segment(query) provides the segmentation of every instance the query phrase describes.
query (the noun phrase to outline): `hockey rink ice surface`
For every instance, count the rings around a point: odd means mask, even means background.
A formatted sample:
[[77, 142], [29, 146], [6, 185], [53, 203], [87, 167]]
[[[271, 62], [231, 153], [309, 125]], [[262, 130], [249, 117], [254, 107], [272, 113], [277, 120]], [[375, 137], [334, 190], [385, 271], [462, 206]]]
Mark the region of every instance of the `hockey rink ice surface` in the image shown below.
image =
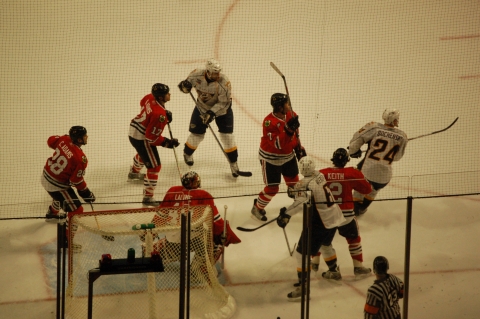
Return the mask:
[[[85, 180], [97, 197], [96, 210], [126, 208], [125, 204], [102, 206], [101, 202], [141, 201], [142, 185], [128, 185], [126, 178], [134, 153], [127, 136], [129, 122], [138, 112], [138, 103], [156, 81], [168, 84], [172, 94], [167, 106], [173, 113], [172, 131], [183, 146], [193, 105], [189, 96], [181, 93], [175, 85], [210, 56], [219, 59], [232, 84], [236, 139], [238, 144], [240, 170], [252, 171], [253, 177], [232, 179], [229, 167], [209, 131], [196, 153], [193, 169], [201, 175], [203, 188], [213, 194], [221, 215], [227, 205], [227, 219], [243, 243], [226, 248], [225, 266], [219, 279], [238, 304], [233, 319], [292, 319], [300, 317], [300, 302], [288, 302], [287, 297], [297, 279], [295, 259], [289, 254], [283, 231], [274, 223], [253, 232], [239, 232], [236, 227], [255, 227], [261, 225], [250, 218], [251, 204], [263, 187], [257, 156], [263, 118], [271, 111], [269, 100], [272, 93], [285, 91], [282, 80], [268, 65], [272, 60], [285, 73], [294, 109], [299, 115], [303, 143], [319, 169], [329, 166], [331, 154], [339, 147], [346, 147], [353, 133], [369, 121], [381, 121], [381, 114], [387, 106], [401, 110], [400, 127], [410, 138], [446, 127], [458, 116], [458, 121], [449, 131], [410, 142], [403, 159], [394, 164], [394, 180], [379, 195], [380, 199], [405, 195], [404, 182], [410, 175], [433, 174], [429, 183], [412, 184], [416, 195], [434, 195], [451, 182], [462, 192], [478, 193], [480, 120], [478, 116], [480, 80], [480, 7], [474, 2], [446, 1], [439, 7], [426, 0], [388, 4], [384, 1], [344, 1], [340, 3], [299, 1], [284, 11], [278, 5], [281, 1], [186, 1], [168, 1], [148, 19], [164, 19], [156, 29], [134, 34], [141, 39], [130, 45], [129, 25], [136, 31], [143, 25], [148, 6], [134, 7], [127, 1], [120, 1], [118, 6], [101, 6], [79, 12], [107, 23], [91, 26], [94, 41], [102, 42], [102, 29], [112, 37], [108, 25], [117, 24], [111, 52], [90, 53], [99, 59], [89, 67], [73, 64], [65, 72], [79, 72], [83, 78], [92, 78], [89, 91], [72, 93], [70, 97], [55, 88], [68, 78], [55, 78], [47, 71], [54, 69], [55, 58], [42, 60], [37, 70], [1, 75], [2, 84], [28, 81], [28, 86], [39, 85], [51, 91], [31, 90], [26, 98], [32, 103], [38, 96], [39, 103], [25, 106], [32, 111], [15, 118], [0, 118], [3, 129], [26, 123], [30, 128], [17, 136], [1, 133], [2, 159], [15, 152], [17, 145], [6, 141], [28, 143], [32, 150], [29, 157], [18, 158], [1, 168], [0, 197], [23, 178], [26, 186], [17, 190], [27, 198], [32, 191], [33, 201], [41, 202], [47, 199], [39, 181], [41, 170], [51, 152], [44, 143], [50, 135], [65, 134], [71, 125], [84, 125], [88, 130], [89, 142], [83, 149], [90, 162]], [[409, 318], [480, 318], [480, 195], [414, 200], [411, 250]], [[38, 219], [0, 221], [0, 319], [55, 319], [55, 252], [56, 226]], [[337, 235], [333, 242], [343, 279], [339, 284], [321, 279], [321, 272], [328, 270], [322, 259], [318, 273], [312, 272], [310, 318], [362, 318], [367, 291], [375, 276], [355, 281], [353, 266], [345, 239]], [[363, 245], [364, 266], [371, 267], [375, 256], [385, 255], [390, 263], [390, 272], [404, 279], [406, 200], [380, 201], [371, 204], [368, 212], [358, 219]], [[178, 182], [178, 172], [171, 150], [159, 149], [162, 164], [156, 198]], [[71, 110], [75, 122], [55, 122], [50, 112], [61, 112], [70, 99], [88, 107]], [[299, 241], [302, 219], [300, 213], [292, 217], [286, 229], [291, 248]], [[281, 207], [288, 206], [292, 201], [282, 192], [266, 208], [268, 219], [276, 218]], [[34, 1], [24, 1], [25, 7], [7, 6], [3, 15], [34, 17]], [[78, 17], [58, 3], [57, 13], [45, 10], [46, 19], [64, 21]], [[316, 45], [302, 46], [301, 27], [320, 39]], [[35, 43], [43, 56], [55, 56], [57, 48]], [[301, 22], [305, 15], [311, 21], [318, 16], [317, 29], [312, 30]], [[14, 61], [13, 51], [2, 51], [2, 61]], [[177, 151], [182, 172], [191, 169], [184, 164], [181, 147]], [[287, 14], [296, 20], [279, 21], [277, 17]], [[86, 22], [77, 32], [87, 34], [89, 26]], [[22, 52], [18, 58], [33, 58], [33, 53]], [[41, 216], [48, 208], [48, 201], [39, 208]], [[2, 110], [20, 105], [2, 105]], [[66, 44], [81, 47], [76, 41]], [[22, 211], [21, 202], [16, 209]]]

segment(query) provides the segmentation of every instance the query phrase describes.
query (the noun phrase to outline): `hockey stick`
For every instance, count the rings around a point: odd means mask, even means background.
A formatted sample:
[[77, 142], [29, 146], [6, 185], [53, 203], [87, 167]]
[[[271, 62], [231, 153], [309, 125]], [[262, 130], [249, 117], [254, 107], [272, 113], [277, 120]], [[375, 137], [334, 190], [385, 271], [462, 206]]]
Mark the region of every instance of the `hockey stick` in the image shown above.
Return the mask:
[[[182, 176], [179, 166], [178, 158], [176, 153], [176, 149], [174, 145], [172, 148], [173, 150], [176, 162], [177, 168], [179, 175], [179, 176], [181, 180]], [[170, 136], [170, 137], [173, 141], [173, 135], [171, 130], [170, 123], [167, 123], [168, 128]]]
[[[114, 241], [115, 239], [115, 237], [113, 236], [101, 235], [102, 238], [108, 241]], [[98, 229], [101, 230], [97, 217], [98, 216], [94, 216], [97, 226]], [[89, 203], [91, 207], [92, 212], [95, 212], [92, 202], [89, 202]]]
[[[447, 130], [455, 124], [459, 118], [458, 116], [450, 125], [443, 129], [429, 133], [418, 136], [411, 138], [408, 139], [408, 141], [409, 141], [424, 137], [439, 133], [443, 132]], [[361, 150], [362, 152], [366, 152], [368, 150]]]
[[[291, 110], [290, 110], [292, 118], [294, 116], [293, 109], [291, 101], [289, 94], [288, 87], [287, 85], [285, 76], [283, 74], [273, 62], [270, 62], [270, 66], [282, 77], [287, 95], [289, 98]], [[301, 147], [301, 143], [298, 131], [298, 128], [295, 133], [296, 133], [299, 145], [300, 149]]]
[[410, 138], [407, 140], [409, 141], [420, 138], [431, 135], [446, 131], [447, 130], [455, 124], [459, 118], [458, 116], [450, 125], [443, 129], [429, 133], [421, 135], [416, 137]]
[[255, 228], [251, 228], [237, 227], [238, 230], [246, 232], [251, 232], [259, 229], [277, 220], [276, 219], [276, 218], [273, 219], [263, 224], [262, 225]]
[[284, 235], [286, 240], [287, 245], [290, 256], [293, 256], [293, 253], [295, 249], [296, 245], [295, 243], [293, 249], [294, 250], [290, 250], [290, 246], [288, 238], [286, 232], [285, 228], [283, 228]]
[[[207, 124], [207, 125], [211, 132], [217, 142], [217, 143], [225, 156], [229, 164], [231, 164], [230, 160], [228, 157], [228, 156], [224, 150], [222, 145], [210, 125], [211, 124]], [[241, 170], [237, 171], [238, 176], [248, 177], [252, 176], [252, 173], [247, 171], [239, 171]], [[189, 92], [190, 95], [192, 99], [195, 103], [198, 110], [200, 111], [200, 108], [199, 108], [196, 100], [191, 92]]]

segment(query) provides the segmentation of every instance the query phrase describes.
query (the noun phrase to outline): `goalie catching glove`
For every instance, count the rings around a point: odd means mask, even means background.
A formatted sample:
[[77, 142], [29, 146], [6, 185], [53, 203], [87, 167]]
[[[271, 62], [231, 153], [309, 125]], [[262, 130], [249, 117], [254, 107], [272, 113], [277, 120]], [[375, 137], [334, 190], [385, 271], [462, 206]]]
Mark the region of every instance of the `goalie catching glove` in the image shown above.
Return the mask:
[[294, 116], [289, 120], [288, 121], [285, 126], [285, 130], [288, 135], [292, 136], [299, 127], [300, 125], [298, 118], [298, 116]]
[[285, 228], [287, 224], [288, 224], [291, 217], [290, 215], [286, 214], [287, 207], [284, 207], [280, 209], [280, 213], [278, 217], [277, 218], [277, 223], [279, 227], [284, 228]]
[[84, 202], [91, 203], [95, 202], [96, 199], [94, 194], [87, 188], [83, 189], [85, 190], [78, 190], [78, 194], [86, 201]]
[[222, 245], [226, 247], [230, 244], [236, 244], [241, 242], [241, 241], [236, 235], [230, 227], [229, 223], [227, 220], [226, 227], [226, 231], [225, 238], [223, 238], [223, 231], [220, 232], [216, 234], [214, 232], [214, 236], [213, 240], [216, 245]]
[[192, 85], [188, 80], [184, 80], [179, 83], [178, 86], [181, 91], [186, 94], [190, 93], [191, 89], [192, 89]]
[[174, 147], [178, 147], [179, 145], [178, 139], [175, 138], [171, 139], [165, 137], [163, 141], [160, 146], [171, 149]]

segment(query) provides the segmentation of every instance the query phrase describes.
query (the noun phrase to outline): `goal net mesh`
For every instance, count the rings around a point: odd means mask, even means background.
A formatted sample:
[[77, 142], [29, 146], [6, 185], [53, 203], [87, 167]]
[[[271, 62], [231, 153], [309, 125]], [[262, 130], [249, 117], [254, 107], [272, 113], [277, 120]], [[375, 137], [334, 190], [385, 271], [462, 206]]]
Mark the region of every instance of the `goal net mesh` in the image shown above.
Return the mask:
[[[93, 283], [93, 318], [178, 318], [180, 294], [179, 290], [180, 276], [180, 215], [190, 213], [191, 219], [190, 242], [190, 298], [189, 309], [191, 318], [230, 318], [235, 310], [235, 301], [217, 280], [218, 273], [215, 264], [215, 250], [212, 231], [213, 223], [212, 210], [210, 206], [179, 206], [166, 208], [150, 208], [92, 212], [74, 215], [69, 218], [68, 251], [68, 286], [66, 290], [66, 318], [87, 318], [88, 300], [89, 271], [98, 267], [102, 254], [110, 254], [113, 260], [126, 259], [130, 247], [135, 250], [137, 260], [143, 256], [150, 257], [153, 250], [158, 251], [163, 261], [164, 272], [141, 273], [101, 276]], [[155, 223], [154, 229], [133, 229], [134, 225]]]

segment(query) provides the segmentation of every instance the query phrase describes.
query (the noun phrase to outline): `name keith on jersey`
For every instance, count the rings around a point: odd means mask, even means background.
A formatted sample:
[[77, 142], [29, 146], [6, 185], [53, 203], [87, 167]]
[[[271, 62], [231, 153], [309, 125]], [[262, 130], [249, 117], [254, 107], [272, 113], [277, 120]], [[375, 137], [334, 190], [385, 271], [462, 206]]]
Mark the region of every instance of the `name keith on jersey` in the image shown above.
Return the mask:
[[389, 132], [381, 130], [380, 129], [377, 133], [377, 136], [380, 136], [393, 139], [396, 140], [401, 140], [403, 137], [399, 135]]

